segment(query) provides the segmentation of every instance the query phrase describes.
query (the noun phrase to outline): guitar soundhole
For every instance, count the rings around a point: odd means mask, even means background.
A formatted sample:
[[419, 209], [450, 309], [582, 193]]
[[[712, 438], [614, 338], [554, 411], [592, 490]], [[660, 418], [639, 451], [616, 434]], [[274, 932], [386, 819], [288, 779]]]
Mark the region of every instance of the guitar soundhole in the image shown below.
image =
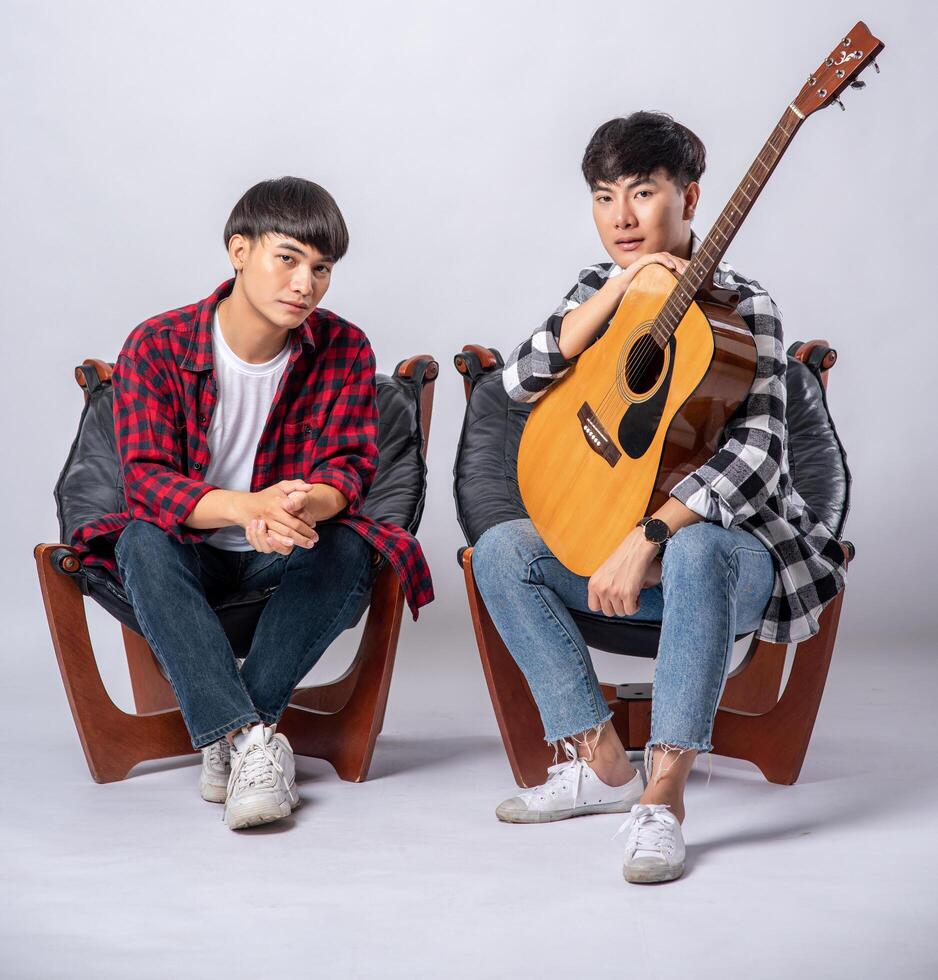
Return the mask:
[[629, 352], [626, 364], [626, 378], [628, 386], [634, 393], [640, 395], [652, 389], [661, 375], [664, 363], [665, 353], [650, 336], [644, 335], [636, 343]]

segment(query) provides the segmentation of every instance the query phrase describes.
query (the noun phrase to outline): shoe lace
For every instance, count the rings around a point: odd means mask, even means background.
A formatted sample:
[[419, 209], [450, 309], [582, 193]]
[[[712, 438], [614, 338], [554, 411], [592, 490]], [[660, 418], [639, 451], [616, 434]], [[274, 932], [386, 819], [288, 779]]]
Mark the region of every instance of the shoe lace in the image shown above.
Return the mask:
[[230, 748], [226, 739], [222, 739], [208, 746], [207, 753], [207, 762], [210, 768], [224, 769], [230, 764]]
[[235, 759], [231, 776], [231, 785], [239, 789], [244, 789], [252, 786], [261, 787], [273, 785], [278, 776], [284, 776], [284, 771], [270, 747], [269, 742], [250, 744], [243, 753], [232, 752]]
[[674, 845], [673, 827], [675, 820], [668, 812], [669, 806], [662, 804], [639, 804], [634, 808], [615, 834], [613, 839], [628, 830], [627, 849], [632, 855], [640, 851], [655, 853], [664, 856], [669, 855]]
[[549, 793], [566, 792], [572, 788], [573, 798], [573, 807], [576, 806], [581, 783], [584, 772], [588, 767], [586, 760], [578, 757], [574, 748], [567, 740], [562, 743], [567, 758], [566, 762], [554, 765], [548, 768], [548, 778], [546, 782], [529, 790], [526, 795], [531, 796], [539, 795], [543, 796]]

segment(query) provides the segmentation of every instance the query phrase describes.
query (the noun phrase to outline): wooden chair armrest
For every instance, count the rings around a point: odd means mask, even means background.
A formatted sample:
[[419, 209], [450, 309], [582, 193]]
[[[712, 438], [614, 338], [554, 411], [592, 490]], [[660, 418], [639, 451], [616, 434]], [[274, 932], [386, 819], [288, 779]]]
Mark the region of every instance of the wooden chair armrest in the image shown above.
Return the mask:
[[468, 365], [465, 358], [462, 354], [471, 354], [477, 357], [483, 370], [489, 370], [497, 365], [498, 359], [491, 349], [480, 345], [468, 344], [462, 348], [462, 353], [458, 354], [454, 357], [454, 363], [459, 373], [465, 375], [468, 370]]
[[402, 361], [395, 367], [394, 376], [413, 379], [419, 383], [430, 382], [434, 381], [438, 375], [439, 368], [438, 363], [431, 354], [419, 354]]
[[465, 396], [468, 402], [471, 385], [471, 379], [481, 372], [486, 372], [502, 365], [501, 356], [497, 350], [474, 344], [468, 344], [463, 347], [461, 352], [454, 356], [454, 364], [458, 372], [463, 376]]
[[107, 362], [97, 359], [89, 358], [82, 361], [82, 366], [76, 367], [75, 372], [75, 380], [82, 389], [87, 390], [87, 380], [81, 367], [93, 368], [100, 382], [106, 382], [111, 379], [113, 366]]
[[836, 362], [838, 357], [837, 351], [829, 346], [828, 341], [816, 339], [789, 347], [789, 353], [798, 360], [815, 369], [819, 372], [822, 385], [826, 391], [828, 379], [828, 372]]
[[34, 547], [34, 558], [48, 561], [56, 570], [69, 575], [76, 573], [81, 569], [81, 563], [76, 548], [62, 543], [40, 543]]

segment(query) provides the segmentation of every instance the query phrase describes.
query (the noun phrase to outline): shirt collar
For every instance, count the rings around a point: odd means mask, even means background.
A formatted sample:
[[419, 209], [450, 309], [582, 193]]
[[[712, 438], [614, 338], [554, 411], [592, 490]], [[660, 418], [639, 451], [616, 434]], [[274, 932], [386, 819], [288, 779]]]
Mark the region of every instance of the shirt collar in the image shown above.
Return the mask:
[[[219, 303], [231, 293], [235, 280], [232, 278], [224, 282], [209, 296], [198, 303], [193, 318], [188, 348], [180, 366], [184, 369], [195, 372], [210, 371], [214, 366], [212, 339], [212, 329], [216, 310]], [[289, 332], [289, 342], [291, 349], [289, 364], [295, 362], [305, 347], [311, 351], [315, 349], [314, 329], [311, 322], [316, 316], [315, 309], [306, 320]]]

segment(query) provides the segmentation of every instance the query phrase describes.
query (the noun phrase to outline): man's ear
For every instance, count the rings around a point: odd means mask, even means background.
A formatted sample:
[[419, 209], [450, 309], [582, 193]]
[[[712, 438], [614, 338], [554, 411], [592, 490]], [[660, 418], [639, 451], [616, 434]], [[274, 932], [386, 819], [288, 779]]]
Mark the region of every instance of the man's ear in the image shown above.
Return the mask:
[[684, 190], [683, 194], [684, 202], [684, 207], [682, 216], [683, 220], [689, 220], [693, 219], [700, 196], [700, 185], [695, 181], [691, 181]]
[[230, 239], [228, 245], [228, 250], [229, 258], [236, 274], [242, 270], [250, 252], [251, 246], [251, 242], [246, 238], [239, 234], [235, 234]]

